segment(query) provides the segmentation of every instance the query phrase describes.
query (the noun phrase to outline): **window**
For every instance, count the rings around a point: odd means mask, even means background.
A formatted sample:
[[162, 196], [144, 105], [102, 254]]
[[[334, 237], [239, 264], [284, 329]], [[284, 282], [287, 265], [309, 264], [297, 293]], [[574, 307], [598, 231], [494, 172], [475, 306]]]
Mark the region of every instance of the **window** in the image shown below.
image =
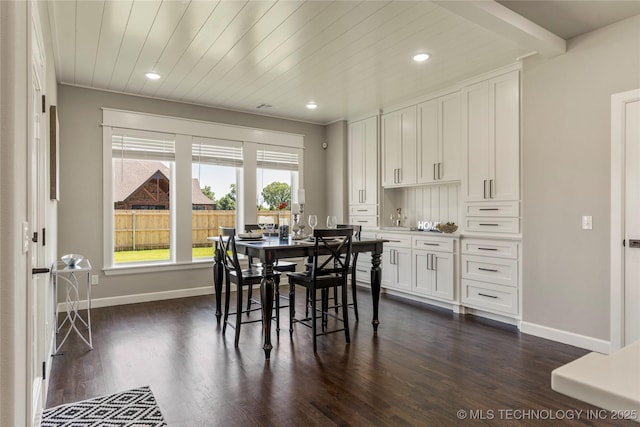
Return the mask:
[[[299, 178], [298, 171], [298, 151], [285, 148], [270, 147], [257, 149], [257, 196], [258, 216], [272, 216], [279, 221], [284, 220], [291, 224], [291, 206], [292, 200], [297, 200], [297, 197], [291, 197], [297, 194]], [[287, 204], [285, 208], [278, 210], [283, 204]]]
[[237, 175], [242, 169], [243, 162], [242, 153], [242, 146], [239, 142], [194, 137], [192, 142], [192, 259], [212, 258], [212, 243], [206, 238], [217, 234], [219, 226], [234, 226], [236, 222], [237, 184]]
[[302, 171], [303, 139], [301, 135], [142, 113], [103, 108], [103, 161], [105, 210], [103, 223], [104, 237], [104, 274], [126, 274], [130, 272], [149, 272], [167, 269], [204, 268], [213, 255], [212, 243], [206, 238], [216, 234], [220, 225], [240, 227], [257, 221], [257, 200], [264, 187], [263, 183], [282, 182], [295, 192], [301, 183]]
[[112, 136], [112, 189], [114, 233], [113, 240], [113, 254], [114, 264], [137, 263], [147, 261], [165, 261], [171, 259], [171, 203], [172, 190], [171, 179], [175, 156], [175, 143], [173, 135], [157, 134], [120, 129], [114, 129]]

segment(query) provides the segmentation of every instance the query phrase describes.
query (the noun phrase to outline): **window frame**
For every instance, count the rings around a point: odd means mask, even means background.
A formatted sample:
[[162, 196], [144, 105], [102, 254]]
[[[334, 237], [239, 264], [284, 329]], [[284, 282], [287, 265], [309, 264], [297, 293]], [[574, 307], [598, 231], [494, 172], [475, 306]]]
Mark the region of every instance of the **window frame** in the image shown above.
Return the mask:
[[[236, 227], [255, 222], [255, 211], [243, 209], [257, 201], [256, 175], [257, 165], [256, 151], [270, 145], [277, 151], [296, 151], [298, 156], [298, 187], [303, 188], [303, 165], [304, 135], [297, 134], [161, 115], [106, 108], [102, 108], [103, 167], [103, 272], [107, 275], [138, 273], [210, 267], [211, 259], [192, 259], [191, 224], [192, 203], [191, 198], [191, 188], [192, 146], [200, 138], [231, 141], [235, 144], [241, 144], [243, 153], [243, 165], [239, 170], [237, 179], [238, 197], [238, 207], [236, 211]], [[136, 264], [115, 264], [113, 248], [114, 242], [114, 220], [112, 155], [112, 137], [114, 128], [122, 129], [137, 133], [145, 132], [175, 135], [175, 167], [171, 177], [173, 194], [171, 204], [171, 256], [169, 261], [155, 261]]]

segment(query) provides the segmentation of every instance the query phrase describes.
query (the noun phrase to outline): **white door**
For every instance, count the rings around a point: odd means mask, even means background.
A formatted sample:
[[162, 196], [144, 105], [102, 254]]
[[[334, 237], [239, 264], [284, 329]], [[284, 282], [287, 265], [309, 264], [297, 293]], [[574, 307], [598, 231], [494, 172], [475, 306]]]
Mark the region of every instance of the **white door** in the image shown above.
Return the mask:
[[44, 374], [44, 364], [47, 359], [46, 318], [45, 314], [47, 311], [45, 305], [49, 283], [48, 267], [43, 234], [45, 226], [45, 202], [47, 198], [46, 171], [46, 138], [44, 130], [43, 97], [44, 61], [42, 55], [41, 40], [35, 32], [32, 35], [32, 83], [29, 106], [28, 160], [27, 175], [28, 230], [31, 238], [27, 260], [28, 289], [27, 294], [28, 338], [29, 382], [31, 386], [30, 406], [32, 423], [36, 423], [42, 411], [45, 395], [43, 384]]
[[625, 233], [624, 264], [623, 307], [623, 346], [627, 345], [640, 339], [640, 99], [625, 104], [624, 119], [625, 124], [622, 135], [624, 139], [625, 155], [624, 229]]

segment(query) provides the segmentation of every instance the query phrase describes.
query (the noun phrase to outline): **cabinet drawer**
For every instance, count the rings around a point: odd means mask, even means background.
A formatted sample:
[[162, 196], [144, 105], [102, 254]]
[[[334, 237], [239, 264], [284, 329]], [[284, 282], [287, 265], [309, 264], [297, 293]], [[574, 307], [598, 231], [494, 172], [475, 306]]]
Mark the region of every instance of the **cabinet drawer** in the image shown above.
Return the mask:
[[377, 216], [377, 205], [351, 205], [349, 208], [349, 212], [350, 216]]
[[382, 233], [378, 233], [377, 238], [388, 240], [388, 242], [384, 244], [384, 246], [403, 247], [411, 248], [411, 235], [405, 235]]
[[496, 201], [488, 202], [469, 203], [465, 204], [465, 212], [466, 216], [481, 217], [519, 217], [519, 202], [515, 201], [506, 201], [504, 202]]
[[454, 240], [447, 238], [440, 238], [432, 236], [414, 236], [413, 239], [413, 245], [412, 245], [414, 249], [422, 249], [431, 251], [448, 252], [454, 252]]
[[517, 287], [518, 283], [518, 264], [516, 260], [501, 258], [483, 257], [468, 255], [461, 256], [461, 270], [463, 278], [499, 284], [513, 287]]
[[470, 280], [462, 279], [462, 289], [461, 302], [465, 305], [473, 306], [491, 311], [514, 315], [518, 315], [518, 289]]
[[354, 225], [359, 225], [363, 227], [377, 227], [377, 217], [375, 216], [350, 216], [349, 219], [349, 224]]
[[482, 217], [467, 217], [465, 220], [465, 227], [466, 231], [471, 231], [495, 233], [519, 233], [519, 219], [517, 218]]
[[486, 256], [515, 259], [518, 259], [518, 252], [519, 243], [514, 241], [487, 240], [481, 239], [462, 239], [461, 244], [461, 252], [464, 254]]

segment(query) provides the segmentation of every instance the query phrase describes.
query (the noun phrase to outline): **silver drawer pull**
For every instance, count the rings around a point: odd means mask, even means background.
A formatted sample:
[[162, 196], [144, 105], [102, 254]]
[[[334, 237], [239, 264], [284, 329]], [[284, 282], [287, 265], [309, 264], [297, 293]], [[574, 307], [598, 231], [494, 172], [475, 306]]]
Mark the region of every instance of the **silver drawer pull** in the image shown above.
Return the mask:
[[368, 221], [366, 220], [357, 220], [357, 222], [362, 223], [368, 223]]
[[499, 208], [479, 208], [479, 211], [499, 211]]
[[478, 293], [479, 296], [481, 296], [494, 299], [498, 299], [498, 296], [492, 295], [482, 294], [484, 293]]
[[366, 273], [368, 270], [364, 269], [356, 269], [357, 271]]
[[435, 246], [439, 246], [439, 244], [437, 243], [431, 243], [423, 242], [423, 245]]
[[478, 247], [478, 250], [493, 251], [498, 251], [498, 249], [496, 248], [490, 248]]
[[397, 240], [391, 240], [390, 238], [389, 242], [393, 242], [400, 243], [403, 241]]
[[359, 209], [356, 211], [361, 212], [367, 212], [367, 209]]
[[498, 272], [499, 270], [494, 269], [490, 269], [479, 267], [478, 266], [478, 270], [490, 272]]
[[491, 223], [481, 223], [478, 225], [483, 226], [499, 226], [499, 224]]

